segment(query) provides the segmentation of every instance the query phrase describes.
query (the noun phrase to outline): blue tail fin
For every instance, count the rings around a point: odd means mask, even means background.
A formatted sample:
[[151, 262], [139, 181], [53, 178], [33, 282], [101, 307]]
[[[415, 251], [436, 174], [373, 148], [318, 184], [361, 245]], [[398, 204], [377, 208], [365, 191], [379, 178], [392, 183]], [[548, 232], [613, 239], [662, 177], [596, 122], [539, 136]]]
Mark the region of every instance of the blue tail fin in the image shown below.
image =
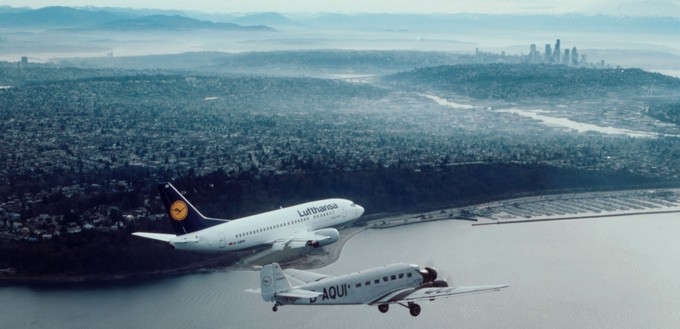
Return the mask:
[[158, 185], [158, 190], [168, 213], [172, 225], [176, 235], [182, 235], [201, 230], [219, 224], [223, 223], [223, 221], [209, 219], [202, 215], [177, 189], [169, 183], [163, 183]]

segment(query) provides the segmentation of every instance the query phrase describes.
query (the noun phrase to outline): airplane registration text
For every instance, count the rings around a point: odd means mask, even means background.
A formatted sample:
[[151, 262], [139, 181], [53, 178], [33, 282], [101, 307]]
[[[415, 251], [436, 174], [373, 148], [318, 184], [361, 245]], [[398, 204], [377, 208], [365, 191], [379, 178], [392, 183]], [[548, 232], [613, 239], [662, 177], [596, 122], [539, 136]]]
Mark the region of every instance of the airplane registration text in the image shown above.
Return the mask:
[[[337, 298], [341, 298], [347, 296], [348, 296], [348, 284], [343, 284], [341, 285], [333, 286], [323, 289], [323, 295], [319, 298], [323, 301], [331, 299], [334, 300]], [[310, 303], [315, 303], [318, 298], [310, 298]]]

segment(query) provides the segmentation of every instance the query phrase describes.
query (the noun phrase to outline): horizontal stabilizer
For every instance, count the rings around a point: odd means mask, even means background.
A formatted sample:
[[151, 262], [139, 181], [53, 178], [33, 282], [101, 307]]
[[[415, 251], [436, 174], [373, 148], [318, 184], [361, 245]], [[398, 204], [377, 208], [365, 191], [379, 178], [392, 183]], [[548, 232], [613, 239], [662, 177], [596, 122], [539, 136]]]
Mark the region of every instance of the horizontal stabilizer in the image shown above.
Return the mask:
[[287, 269], [283, 271], [288, 277], [304, 283], [315, 282], [319, 281], [324, 279], [333, 278], [333, 276], [295, 269]]
[[278, 292], [277, 291], [276, 296], [282, 297], [297, 298], [314, 298], [319, 297], [323, 295], [323, 292], [316, 292], [308, 290], [300, 289], [293, 289], [288, 291]]
[[176, 235], [172, 234], [153, 233], [143, 232], [135, 232], [131, 234], [133, 235], [150, 239], [158, 240], [166, 242], [170, 242], [171, 240], [176, 238]]

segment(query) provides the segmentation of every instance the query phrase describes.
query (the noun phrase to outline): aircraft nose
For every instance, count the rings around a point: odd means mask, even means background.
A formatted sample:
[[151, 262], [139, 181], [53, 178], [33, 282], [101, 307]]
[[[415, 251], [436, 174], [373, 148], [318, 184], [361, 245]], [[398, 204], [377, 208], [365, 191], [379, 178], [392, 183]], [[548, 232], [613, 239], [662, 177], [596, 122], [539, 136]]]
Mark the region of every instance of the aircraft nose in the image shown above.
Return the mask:
[[356, 209], [357, 213], [357, 217], [360, 217], [364, 212], [365, 211], [363, 207], [359, 205], [356, 205], [357, 211]]

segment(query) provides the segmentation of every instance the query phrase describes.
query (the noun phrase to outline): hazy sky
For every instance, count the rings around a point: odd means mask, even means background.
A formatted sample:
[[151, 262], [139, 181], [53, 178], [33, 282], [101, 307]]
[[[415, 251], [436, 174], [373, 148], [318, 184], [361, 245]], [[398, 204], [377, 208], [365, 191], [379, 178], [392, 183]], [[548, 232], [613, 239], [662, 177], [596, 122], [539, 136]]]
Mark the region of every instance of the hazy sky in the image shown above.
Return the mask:
[[43, 0], [5, 0], [0, 4], [18, 7], [27, 7], [38, 8], [48, 6], [76, 6], [117, 7], [191, 10], [210, 12], [237, 13], [273, 11], [287, 13], [308, 12], [312, 13], [329, 12], [349, 13], [364, 12], [417, 13], [457, 13], [462, 12], [485, 13], [541, 13], [548, 14], [571, 13], [640, 14], [658, 14], [674, 16], [680, 12], [680, 0], [653, 0], [649, 1], [627, 0], [510, 0], [506, 1], [494, 0], [344, 0], [223, 0], [179, 1], [155, 0], [63, 0], [59, 1]]

